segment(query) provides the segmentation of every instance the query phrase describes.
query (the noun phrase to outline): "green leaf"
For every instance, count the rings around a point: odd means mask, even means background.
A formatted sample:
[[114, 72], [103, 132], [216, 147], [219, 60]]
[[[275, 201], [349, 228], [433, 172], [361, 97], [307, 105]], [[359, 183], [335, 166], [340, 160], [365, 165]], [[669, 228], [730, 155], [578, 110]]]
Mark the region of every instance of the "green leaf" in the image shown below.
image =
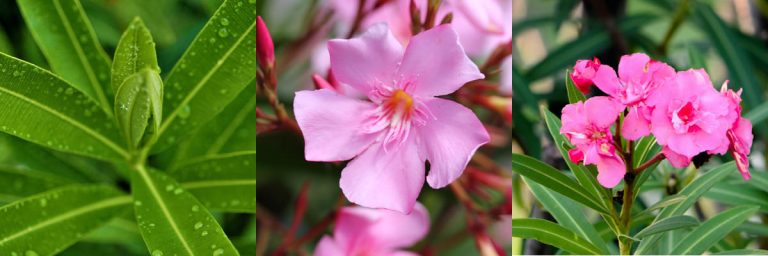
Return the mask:
[[0, 100], [0, 131], [7, 133], [52, 149], [84, 155], [104, 160], [119, 161], [126, 159], [128, 155], [119, 141], [119, 133], [113, 125], [113, 121], [93, 102], [85, 95], [54, 75], [40, 68], [10, 56], [0, 53]]
[[738, 226], [737, 226], [735, 230], [739, 232], [743, 232], [760, 236], [767, 237], [768, 237], [768, 225], [760, 223], [750, 222], [746, 222], [742, 224]]
[[574, 200], [601, 213], [609, 214], [601, 202], [591, 196], [578, 184], [556, 169], [540, 161], [530, 157], [512, 153], [512, 170], [550, 189]]
[[695, 46], [691, 45], [690, 45], [686, 48], [688, 48], [689, 64], [689, 68], [696, 69], [704, 69], [708, 72], [709, 71], [707, 67], [705, 58], [702, 54], [707, 52], [705, 50]]
[[572, 79], [571, 78], [571, 72], [573, 71], [567, 70], [566, 72], [565, 81], [569, 103], [574, 103], [582, 101], [586, 101], [586, 98], [582, 92], [577, 88], [576, 87]]
[[583, 238], [577, 234], [555, 223], [541, 219], [512, 219], [512, 236], [527, 239], [533, 239], [543, 243], [548, 244], [575, 254], [585, 254], [596, 255], [604, 254]]
[[124, 195], [111, 187], [98, 185], [93, 186], [77, 185], [63, 188], [36, 195], [4, 206], [0, 210], [1, 215], [0, 222], [0, 250], [6, 253], [22, 255], [54, 255], [79, 240], [86, 234], [108, 222], [113, 218], [124, 212], [131, 201], [130, 197]]
[[11, 202], [21, 198], [46, 191], [56, 187], [71, 183], [71, 181], [67, 180], [57, 179], [57, 177], [51, 178], [51, 175], [47, 173], [42, 173], [35, 171], [22, 171], [9, 168], [10, 167], [0, 166], [0, 202]]
[[[567, 150], [563, 145], [568, 142], [565, 137], [560, 133], [561, 123], [560, 119], [553, 114], [549, 110], [542, 108], [542, 113], [549, 132], [553, 139], [553, 143], [556, 145], [564, 160], [572, 172], [579, 182], [589, 193], [593, 199], [601, 202], [607, 202], [611, 200], [611, 197], [607, 190], [602, 187], [597, 181], [596, 176], [596, 172], [593, 168], [589, 168], [583, 165], [576, 164], [571, 161]], [[603, 203], [602, 205], [607, 208], [607, 204]]]
[[[727, 176], [736, 170], [734, 162], [730, 162], [710, 170], [682, 189], [678, 194], [686, 196], [685, 200], [677, 204], [665, 208], [659, 213], [653, 223], [663, 219], [683, 214], [689, 208], [707, 191], [713, 186]], [[654, 244], [661, 238], [661, 235], [653, 235], [644, 239], [637, 247], [636, 254], [647, 254], [652, 253]]]
[[754, 124], [759, 124], [763, 122], [767, 119], [768, 119], [768, 102], [764, 102], [752, 109], [747, 113], [743, 117], [746, 118]]
[[256, 151], [244, 151], [203, 157], [191, 160], [181, 165], [170, 173], [185, 189], [195, 195], [199, 201], [209, 209], [236, 212], [255, 213], [256, 203], [256, 180], [255, 165]]
[[[572, 41], [563, 44], [549, 53], [548, 57], [533, 66], [528, 72], [526, 76], [529, 81], [535, 81], [550, 75], [571, 65], [579, 58], [586, 58], [595, 55], [602, 49], [608, 47], [611, 41], [608, 30], [601, 27], [595, 29], [589, 30]], [[619, 22], [618, 28], [621, 33], [631, 33], [639, 28], [648, 24], [654, 17], [646, 15], [637, 15], [639, 16], [627, 17]]]
[[0, 52], [2, 52], [11, 55], [13, 54], [13, 50], [12, 45], [6, 34], [5, 30], [1, 27], [0, 28]]
[[715, 253], [711, 254], [712, 255], [768, 255], [768, 250], [758, 249], [739, 249], [735, 250], [732, 250]]
[[687, 196], [678, 194], [674, 195], [663, 198], [662, 200], [658, 202], [644, 210], [636, 214], [635, 213], [635, 217], [645, 215], [649, 215], [652, 211], [666, 207], [672, 205], [679, 203], [685, 200]]
[[255, 91], [248, 89], [241, 91], [240, 95], [217, 116], [188, 139], [182, 143], [179, 144], [173, 152], [175, 154], [174, 165], [178, 164], [180, 160], [240, 151], [252, 151], [256, 150], [255, 108], [256, 104]]
[[162, 112], [162, 79], [155, 70], [148, 68], [127, 77], [117, 91], [116, 95], [115, 116], [130, 148], [138, 148], [146, 130], [148, 125], [148, 120], [153, 120], [151, 124], [151, 130], [155, 131], [159, 128]]
[[[705, 193], [704, 197], [710, 198], [725, 204], [737, 206], [740, 205], [748, 205], [759, 206], [761, 211], [768, 212], [768, 193], [749, 186], [743, 186], [744, 181], [738, 181], [736, 182], [726, 182], [718, 184]], [[738, 186], [737, 190], [733, 189]]]
[[748, 184], [755, 188], [759, 189], [763, 191], [768, 192], [768, 172], [762, 171], [753, 171], [755, 170], [751, 171], [751, 179], [746, 183]]
[[757, 206], [743, 205], [727, 210], [704, 222], [690, 233], [681, 241], [677, 245], [675, 249], [670, 253], [675, 255], [686, 254], [701, 254], [705, 252], [713, 245], [728, 234], [737, 226], [745, 221], [758, 210]]
[[7, 134], [0, 133], [0, 163], [0, 167], [37, 177], [70, 182], [81, 182], [88, 181], [87, 176], [83, 175], [80, 171], [73, 166], [62, 160], [48, 150], [42, 147]]
[[204, 206], [174, 180], [166, 175], [156, 171], [140, 167], [132, 173], [131, 189], [133, 193], [135, 213], [141, 233], [149, 250], [153, 255], [166, 254], [199, 255], [209, 255], [212, 251], [218, 255], [237, 255], [236, 250], [212, 215], [207, 210]]
[[112, 74], [111, 81], [111, 87], [113, 91], [117, 92], [121, 84], [130, 76], [146, 68], [153, 70], [160, 74], [160, 68], [158, 67], [154, 41], [149, 31], [140, 18], [135, 17], [121, 37], [114, 54], [114, 59], [111, 69]]
[[256, 62], [255, 57], [255, 28], [256, 16], [253, 7], [256, 2], [244, 0], [227, 0], [221, 6], [199, 34], [165, 80], [164, 122], [159, 131], [160, 138], [154, 148], [154, 153], [164, 149], [203, 125], [223, 110], [255, 77]]
[[35, 40], [53, 69], [56, 73], [86, 95], [100, 104], [106, 114], [111, 115], [111, 104], [112, 92], [109, 85], [110, 63], [109, 58], [99, 43], [91, 24], [78, 0], [19, 0], [17, 2], [24, 18]]
[[639, 240], [640, 239], [646, 236], [659, 233], [677, 229], [688, 228], [693, 227], [698, 225], [699, 223], [697, 219], [693, 217], [685, 215], [681, 215], [679, 216], [675, 216], [661, 220], [645, 228], [633, 236]]
[[594, 246], [600, 250], [601, 254], [608, 254], [608, 250], [607, 246], [595, 229], [589, 222], [581, 210], [580, 206], [576, 204], [565, 196], [555, 193], [549, 189], [544, 187], [533, 181], [523, 177], [523, 179], [528, 185], [534, 195], [549, 213], [556, 219], [558, 224], [568, 229], [585, 238]]

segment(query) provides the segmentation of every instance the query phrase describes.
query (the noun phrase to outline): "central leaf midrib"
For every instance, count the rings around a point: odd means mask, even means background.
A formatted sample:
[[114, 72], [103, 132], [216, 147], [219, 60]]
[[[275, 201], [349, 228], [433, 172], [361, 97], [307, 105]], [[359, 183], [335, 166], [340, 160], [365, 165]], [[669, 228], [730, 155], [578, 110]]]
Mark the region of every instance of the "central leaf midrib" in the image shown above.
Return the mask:
[[85, 125], [72, 119], [65, 115], [59, 112], [54, 110], [43, 104], [27, 97], [10, 90], [4, 87], [0, 86], [0, 90], [29, 103], [36, 106], [41, 109], [69, 123], [78, 128], [87, 134], [91, 135], [94, 138], [99, 141], [104, 145], [110, 148], [115, 152], [122, 156], [127, 158], [128, 155], [123, 149], [116, 145], [110, 140], [106, 138], [99, 133], [91, 129]]
[[153, 181], [149, 176], [146, 169], [142, 166], [137, 170], [142, 179], [147, 185], [153, 198], [156, 200], [164, 216], [170, 224], [174, 232], [178, 237], [180, 241], [184, 247], [190, 255], [195, 255], [187, 242], [187, 240], [181, 232], [174, 220], [164, 201], [158, 192]]
[[[217, 72], [219, 68], [223, 65], [224, 61], [217, 61], [213, 68], [203, 77], [200, 82], [196, 84], [194, 88], [174, 110], [168, 117], [160, 128], [158, 137], [162, 136], [164, 132], [171, 124], [183, 107], [187, 105], [191, 99], [195, 97], [197, 93], [208, 80]], [[244, 39], [248, 36], [250, 31], [255, 28], [256, 23], [254, 19], [254, 22], [240, 37], [224, 55], [220, 60], [228, 59], [231, 54], [239, 47]]]
[[206, 153], [208, 155], [210, 155], [218, 153], [226, 142], [231, 138], [237, 128], [245, 119], [250, 111], [254, 108], [255, 104], [255, 98], [249, 100], [245, 107], [238, 112], [233, 120], [221, 134], [212, 145]]
[[252, 179], [231, 179], [213, 180], [189, 182], [181, 182], [180, 185], [186, 189], [195, 189], [215, 187], [243, 186], [252, 186], [256, 184], [256, 178]]
[[27, 234], [68, 219], [76, 217], [79, 215], [98, 210], [122, 204], [128, 204], [131, 200], [129, 196], [122, 196], [118, 197], [115, 197], [89, 204], [63, 213], [55, 217], [46, 219], [46, 220], [32, 226], [30, 226], [16, 233], [5, 237], [0, 241], [0, 245], [4, 244], [10, 241]]
[[110, 111], [106, 110], [106, 108], [109, 104], [97, 78], [96, 78], [93, 70], [91, 66], [90, 62], [85, 55], [83, 50], [80, 46], [75, 35], [73, 30], [61, 6], [60, 0], [55, 0], [54, 3], [58, 15], [67, 32], [67, 36], [77, 52], [78, 58], [83, 66], [89, 79], [92, 83], [92, 87], [98, 99], [102, 103], [102, 108], [107, 115], [111, 115]]

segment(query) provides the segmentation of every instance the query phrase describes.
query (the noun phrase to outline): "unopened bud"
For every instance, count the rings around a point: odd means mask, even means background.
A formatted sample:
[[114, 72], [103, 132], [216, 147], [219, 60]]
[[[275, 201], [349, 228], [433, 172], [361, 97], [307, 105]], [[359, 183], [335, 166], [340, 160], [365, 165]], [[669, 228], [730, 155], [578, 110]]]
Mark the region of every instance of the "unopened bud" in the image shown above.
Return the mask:
[[263, 68], [270, 69], [274, 66], [274, 47], [273, 42], [268, 29], [261, 16], [257, 16], [257, 44], [256, 48], [257, 52], [257, 57], [260, 64]]

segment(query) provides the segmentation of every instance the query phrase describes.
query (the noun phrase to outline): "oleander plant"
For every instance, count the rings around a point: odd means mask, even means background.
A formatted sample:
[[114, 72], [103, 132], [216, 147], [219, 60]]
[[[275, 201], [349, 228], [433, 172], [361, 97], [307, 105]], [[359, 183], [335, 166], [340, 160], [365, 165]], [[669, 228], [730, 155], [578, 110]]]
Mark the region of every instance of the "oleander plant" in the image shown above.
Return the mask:
[[193, 1], [130, 1], [20, 0], [1, 11], [4, 28], [0, 30], [0, 202], [0, 255], [253, 255], [255, 246], [255, 117], [256, 21], [255, 0]]
[[[528, 11], [515, 24], [515, 51], [513, 111], [515, 145], [512, 156], [513, 184], [513, 209], [512, 230], [514, 254], [645, 255], [763, 255], [768, 254], [768, 174], [765, 170], [765, 115], [768, 106], [765, 102], [765, 61], [759, 57], [767, 52], [760, 34], [768, 28], [760, 22], [767, 17], [763, 2], [752, 4], [718, 1], [677, 1], [630, 0], [626, 1], [555, 1], [549, 5], [538, 1], [524, 1]], [[755, 19], [753, 31], [723, 13], [738, 12], [739, 17]], [[551, 33], [571, 36], [554, 44]], [[522, 43], [540, 39], [546, 42], [543, 47]], [[531, 61], [537, 47], [541, 51], [537, 60]]]

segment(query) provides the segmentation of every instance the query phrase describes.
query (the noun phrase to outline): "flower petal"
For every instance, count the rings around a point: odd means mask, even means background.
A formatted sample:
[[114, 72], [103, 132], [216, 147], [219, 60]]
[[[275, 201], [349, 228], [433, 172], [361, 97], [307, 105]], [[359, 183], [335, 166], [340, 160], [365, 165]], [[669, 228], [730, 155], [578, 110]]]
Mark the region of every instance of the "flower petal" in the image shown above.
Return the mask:
[[634, 53], [636, 54], [626, 55], [622, 56], [619, 63], [618, 71], [621, 81], [633, 81], [640, 82], [645, 74], [648, 70], [648, 64], [651, 59], [646, 54], [640, 53]]
[[617, 156], [613, 157], [603, 157], [598, 160], [597, 165], [598, 174], [597, 178], [599, 183], [603, 186], [607, 188], [612, 188], [619, 184], [623, 178], [626, 173], [626, 167], [624, 161], [620, 157]]
[[417, 202], [414, 207], [412, 212], [406, 215], [398, 212], [386, 210], [376, 210], [379, 215], [379, 219], [368, 229], [368, 234], [375, 238], [377, 248], [406, 248], [412, 246], [425, 237], [429, 229], [430, 223], [429, 215], [427, 210], [424, 206]]
[[313, 256], [331, 256], [344, 255], [345, 253], [341, 245], [337, 244], [335, 240], [329, 236], [323, 236], [322, 238], [316, 247]]
[[375, 140], [377, 134], [365, 134], [360, 131], [367, 117], [364, 113], [372, 111], [376, 108], [373, 104], [341, 95], [327, 89], [322, 90], [297, 92], [294, 101], [294, 109], [297, 121], [305, 139], [305, 158], [309, 161], [342, 161], [350, 159], [359, 154]]
[[621, 128], [622, 136], [628, 140], [636, 140], [650, 133], [650, 122], [644, 118], [638, 110], [638, 107], [631, 107], [628, 114], [625, 118]]
[[616, 120], [625, 107], [620, 103], [612, 98], [603, 96], [596, 96], [588, 99], [584, 104], [584, 109], [588, 122], [600, 128], [606, 128], [611, 126]]
[[434, 28], [414, 36], [407, 47], [399, 73], [405, 81], [410, 81], [414, 83], [410, 92], [419, 96], [438, 96], [452, 93], [468, 82], [484, 78], [477, 67], [466, 55], [458, 40], [458, 36], [449, 23]]
[[615, 72], [613, 68], [607, 65], [601, 65], [597, 71], [592, 79], [593, 84], [607, 94], [615, 98], [619, 98], [619, 92], [621, 85]]
[[669, 148], [670, 147], [665, 146], [664, 148], [663, 146], [662, 152], [672, 166], [678, 168], [683, 168], [687, 167], [690, 163], [692, 159], [692, 158], [686, 156], [678, 153]]
[[470, 159], [478, 148], [489, 141], [489, 135], [475, 114], [469, 109], [457, 103], [444, 99], [434, 98], [423, 102], [436, 119], [427, 121], [426, 125], [418, 128], [418, 133], [422, 141], [423, 151], [430, 163], [430, 169], [427, 181], [431, 187], [436, 188], [444, 187], [460, 176]]
[[340, 182], [341, 189], [349, 201], [365, 207], [374, 208], [384, 208], [409, 214], [413, 208], [424, 182], [424, 160], [419, 154], [413, 136], [398, 148], [390, 148], [386, 150], [381, 143], [375, 143], [346, 166], [342, 172]]
[[363, 94], [367, 95], [376, 84], [385, 83], [390, 83], [401, 60], [403, 55], [403, 48], [397, 40], [392, 34], [386, 24], [380, 23], [372, 27], [359, 37], [351, 39], [333, 39], [328, 42], [328, 46], [331, 62], [332, 71], [337, 79], [341, 82], [347, 84], [356, 89]]

